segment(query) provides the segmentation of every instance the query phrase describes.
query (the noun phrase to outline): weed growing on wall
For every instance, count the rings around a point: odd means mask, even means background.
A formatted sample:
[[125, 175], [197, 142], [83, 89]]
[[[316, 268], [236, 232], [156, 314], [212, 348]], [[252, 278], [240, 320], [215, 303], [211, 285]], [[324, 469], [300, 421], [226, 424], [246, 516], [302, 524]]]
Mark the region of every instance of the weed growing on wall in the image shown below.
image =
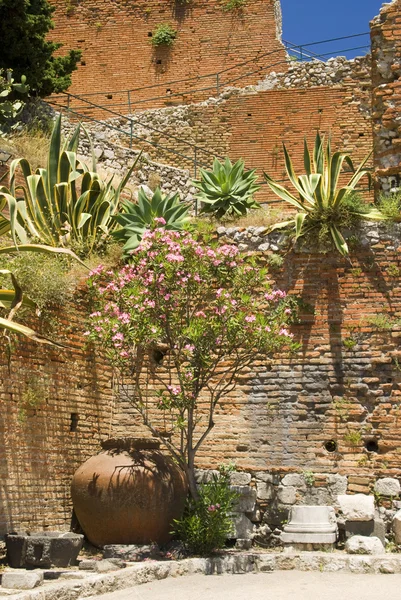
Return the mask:
[[395, 221], [401, 221], [401, 192], [396, 193], [392, 193], [388, 195], [382, 194], [379, 196], [378, 205], [382, 213], [386, 215], [390, 220]]
[[10, 268], [15, 275], [22, 289], [31, 299], [37, 306], [40, 311], [52, 305], [63, 305], [72, 297], [74, 288], [74, 283], [70, 273], [71, 265], [69, 260], [61, 256], [36, 253], [22, 253], [6, 259], [1, 257], [0, 264], [0, 268]]
[[224, 0], [223, 5], [222, 7], [224, 11], [239, 11], [243, 9], [246, 5], [247, 4], [247, 0]]
[[151, 40], [151, 44], [156, 47], [163, 46], [172, 46], [176, 39], [177, 35], [177, 31], [168, 23], [164, 23], [159, 25], [155, 30], [152, 35]]

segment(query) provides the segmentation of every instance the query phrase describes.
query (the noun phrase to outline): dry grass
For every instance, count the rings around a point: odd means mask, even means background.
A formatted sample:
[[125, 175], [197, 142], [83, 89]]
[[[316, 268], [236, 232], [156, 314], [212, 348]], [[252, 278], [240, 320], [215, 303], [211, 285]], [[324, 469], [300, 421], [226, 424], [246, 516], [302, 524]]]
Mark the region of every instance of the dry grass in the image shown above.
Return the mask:
[[39, 167], [46, 168], [48, 152], [50, 141], [50, 135], [37, 129], [32, 130], [26, 130], [7, 139], [2, 139], [2, 147], [11, 153], [16, 158], [23, 157], [29, 162], [33, 170], [35, 170]]
[[260, 210], [253, 210], [243, 217], [236, 219], [230, 219], [218, 220], [212, 217], [204, 217], [206, 216], [194, 217], [192, 222], [196, 227], [202, 231], [206, 231], [211, 232], [220, 226], [246, 228], [251, 226], [258, 227], [264, 227], [269, 228], [276, 223], [287, 220], [289, 217], [289, 213], [283, 210], [277, 209], [270, 209], [266, 207], [262, 207]]

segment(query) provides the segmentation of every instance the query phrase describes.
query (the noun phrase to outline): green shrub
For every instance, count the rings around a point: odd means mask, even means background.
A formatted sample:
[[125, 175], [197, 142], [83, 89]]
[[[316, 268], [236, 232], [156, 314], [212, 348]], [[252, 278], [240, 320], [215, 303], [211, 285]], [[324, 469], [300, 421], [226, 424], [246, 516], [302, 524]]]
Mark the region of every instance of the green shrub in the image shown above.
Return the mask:
[[166, 23], [159, 25], [153, 33], [151, 40], [152, 45], [156, 47], [161, 46], [171, 46], [174, 42], [177, 36], [177, 30], [173, 29], [170, 24]]
[[2, 258], [0, 265], [1, 268], [7, 267], [11, 269], [18, 281], [22, 289], [35, 304], [40, 311], [51, 305], [64, 305], [72, 296], [74, 287], [71, 275], [69, 275], [70, 267], [70, 262], [67, 258], [57, 255], [50, 255], [42, 253], [26, 252], [8, 259]]
[[232, 512], [239, 495], [230, 488], [230, 468], [221, 468], [218, 475], [214, 474], [210, 482], [200, 484], [198, 488], [199, 500], [188, 499], [186, 508], [182, 519], [174, 521], [174, 533], [184, 544], [188, 551], [195, 554], [208, 555], [213, 551], [224, 547], [227, 539], [233, 532]]
[[225, 0], [223, 6], [223, 10], [226, 11], [235, 11], [242, 10], [245, 6], [247, 2], [247, 0]]
[[389, 195], [381, 194], [379, 197], [378, 206], [380, 210], [389, 220], [400, 221], [401, 219], [401, 192], [396, 192]]

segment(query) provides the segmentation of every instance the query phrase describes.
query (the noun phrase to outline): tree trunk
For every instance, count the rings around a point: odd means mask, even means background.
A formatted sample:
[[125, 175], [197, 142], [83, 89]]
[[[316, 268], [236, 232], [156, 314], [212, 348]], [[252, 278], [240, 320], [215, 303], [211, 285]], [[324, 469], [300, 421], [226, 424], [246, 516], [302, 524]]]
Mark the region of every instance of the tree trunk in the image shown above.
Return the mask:
[[186, 472], [188, 480], [189, 489], [191, 496], [195, 501], [198, 500], [199, 496], [196, 483], [195, 475], [194, 456], [190, 450], [188, 458], [188, 463], [186, 467]]

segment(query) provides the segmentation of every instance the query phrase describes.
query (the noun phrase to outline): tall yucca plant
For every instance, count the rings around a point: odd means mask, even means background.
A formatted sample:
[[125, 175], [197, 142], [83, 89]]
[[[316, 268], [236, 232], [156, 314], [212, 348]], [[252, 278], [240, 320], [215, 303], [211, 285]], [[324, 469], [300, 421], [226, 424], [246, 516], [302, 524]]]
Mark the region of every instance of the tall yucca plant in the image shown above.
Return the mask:
[[[86, 254], [91, 254], [116, 226], [112, 218], [117, 210], [121, 194], [140, 156], [115, 189], [112, 184], [112, 178], [104, 183], [96, 171], [96, 161], [93, 153], [92, 171], [77, 156], [80, 131], [79, 124], [69, 139], [62, 141], [60, 115], [57, 119], [52, 133], [46, 169], [40, 168], [33, 172], [28, 161], [23, 158], [14, 159], [10, 166], [10, 189], [0, 187], [0, 202], [7, 202], [9, 214], [9, 227], [15, 244], [19, 243], [26, 244], [31, 237], [43, 244], [56, 247], [74, 247]], [[17, 174], [20, 167], [25, 182], [24, 186], [17, 184]], [[7, 228], [7, 223], [0, 222], [0, 227]]]
[[223, 164], [216, 158], [213, 164], [213, 171], [208, 171], [201, 168], [201, 180], [193, 182], [199, 191], [196, 196], [202, 203], [201, 213], [212, 214], [218, 218], [226, 217], [238, 217], [246, 214], [252, 209], [260, 208], [260, 205], [253, 199], [253, 195], [259, 190], [260, 186], [256, 185], [257, 177], [255, 170], [245, 171], [244, 161], [240, 159], [233, 165], [227, 157]]
[[[264, 175], [268, 185], [276, 195], [299, 210], [293, 219], [274, 225], [273, 229], [294, 226], [296, 239], [315, 229], [318, 230], [323, 225], [327, 228], [337, 250], [343, 255], [348, 255], [349, 251], [348, 246], [339, 228], [347, 216], [356, 220], [382, 220], [386, 218], [380, 211], [371, 206], [351, 203], [359, 182], [365, 175], [371, 183], [371, 174], [364, 168], [371, 155], [370, 153], [356, 169], [349, 155], [343, 152], [336, 152], [332, 154], [330, 137], [324, 145], [324, 139], [318, 133], [315, 140], [313, 152], [310, 152], [306, 139], [304, 143], [304, 164], [305, 174], [297, 177], [285, 144], [283, 144], [287, 174], [292, 184], [298, 193], [298, 197], [276, 182], [266, 172]], [[339, 181], [344, 163], [348, 164], [353, 173], [347, 184], [340, 188]]]

